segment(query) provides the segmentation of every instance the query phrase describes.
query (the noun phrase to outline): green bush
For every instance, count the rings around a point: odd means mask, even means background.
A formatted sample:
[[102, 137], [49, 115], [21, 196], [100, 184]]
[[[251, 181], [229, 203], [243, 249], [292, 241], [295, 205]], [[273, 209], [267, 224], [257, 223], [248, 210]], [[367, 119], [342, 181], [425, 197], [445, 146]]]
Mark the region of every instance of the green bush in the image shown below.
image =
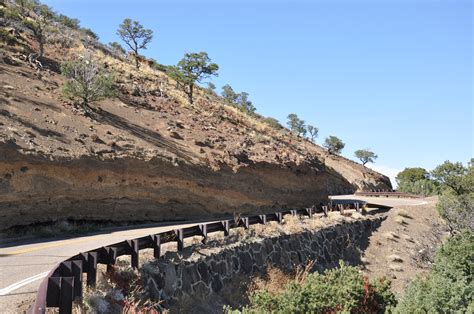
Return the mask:
[[474, 272], [474, 236], [472, 232], [465, 231], [450, 238], [437, 252], [433, 269], [426, 277], [419, 277], [414, 280], [406, 292], [405, 296], [400, 302], [394, 311], [397, 313], [473, 313], [474, 307], [474, 287], [473, 282]]
[[437, 209], [439, 214], [446, 222], [452, 233], [458, 232], [462, 230], [467, 229], [474, 233], [474, 193], [463, 194], [459, 195], [453, 192], [445, 191], [439, 198], [437, 205]]
[[262, 118], [262, 121], [271, 127], [278, 130], [283, 129], [283, 127], [279, 122], [277, 119], [270, 117], [264, 117], [266, 118]]
[[93, 102], [106, 98], [115, 96], [115, 90], [114, 86], [115, 78], [115, 74], [105, 69], [105, 67], [92, 57], [91, 53], [87, 53], [85, 56], [76, 60], [64, 62], [61, 66], [61, 73], [68, 78], [63, 87], [63, 94], [68, 98], [80, 100], [84, 109], [88, 112], [90, 107], [88, 106]]
[[[290, 282], [282, 293], [272, 294], [264, 290], [258, 290], [250, 296], [250, 305], [242, 310], [243, 313], [260, 313], [264, 312], [281, 313], [332, 313], [336, 312], [349, 313], [382, 313], [387, 309], [395, 305], [396, 301], [390, 290], [390, 281], [384, 279], [371, 282], [355, 267], [346, 266], [340, 261], [340, 268], [327, 270], [322, 274], [317, 273], [309, 274], [304, 283]], [[233, 312], [228, 307], [227, 312]]]
[[400, 182], [397, 188], [398, 191], [408, 193], [420, 195], [427, 196], [435, 195], [438, 191], [438, 187], [436, 183], [433, 181], [429, 179], [420, 179], [422, 180], [417, 180], [413, 182], [409, 181], [406, 181]]

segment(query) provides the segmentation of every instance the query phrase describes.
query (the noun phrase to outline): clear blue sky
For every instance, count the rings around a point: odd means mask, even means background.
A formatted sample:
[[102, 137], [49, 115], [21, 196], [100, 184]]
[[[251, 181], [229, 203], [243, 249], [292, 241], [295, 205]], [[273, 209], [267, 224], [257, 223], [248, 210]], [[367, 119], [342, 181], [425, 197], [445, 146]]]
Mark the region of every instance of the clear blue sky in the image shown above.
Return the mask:
[[144, 54], [164, 64], [176, 64], [185, 52], [207, 51], [212, 59], [220, 65], [219, 77], [213, 80], [219, 88], [228, 82], [236, 91], [247, 91], [261, 114], [274, 117], [284, 123], [288, 113], [293, 112], [320, 129], [319, 144], [327, 135], [337, 135], [347, 144], [342, 154], [352, 159], [354, 150], [369, 147], [380, 156], [374, 167], [391, 176], [405, 167], [419, 166], [431, 169], [445, 160], [467, 162], [473, 155], [473, 8], [471, 0], [431, 1], [427, 0], [369, 1], [271, 1], [267, 0], [225, 1], [191, 1], [169, 0], [165, 1], [85, 0], [48, 0], [44, 2], [63, 14], [80, 19], [82, 26], [91, 28], [99, 35], [102, 42], [119, 41], [115, 33], [120, 22], [127, 17], [141, 21], [144, 26], [153, 29], [155, 35], [150, 47]]

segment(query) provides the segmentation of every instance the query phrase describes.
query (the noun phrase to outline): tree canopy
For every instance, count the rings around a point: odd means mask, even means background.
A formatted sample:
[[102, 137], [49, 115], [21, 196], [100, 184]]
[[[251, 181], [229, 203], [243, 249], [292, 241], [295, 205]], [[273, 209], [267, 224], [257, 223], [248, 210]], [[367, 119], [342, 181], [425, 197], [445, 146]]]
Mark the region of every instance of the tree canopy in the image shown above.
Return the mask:
[[323, 146], [324, 147], [328, 150], [329, 153], [334, 154], [340, 154], [342, 150], [345, 146], [345, 143], [337, 137], [335, 136], [330, 136], [326, 138], [324, 143]]
[[147, 49], [147, 46], [151, 41], [153, 37], [153, 31], [150, 29], [146, 29], [137, 21], [126, 18], [119, 26], [117, 33], [119, 36], [131, 50], [134, 54], [135, 58], [135, 64], [137, 71], [139, 68], [139, 57], [138, 52], [142, 49]]
[[301, 135], [303, 136], [305, 135], [307, 131], [305, 121], [299, 118], [296, 114], [292, 113], [287, 116], [287, 124], [291, 131], [295, 133], [299, 136]]
[[436, 167], [431, 173], [433, 179], [441, 185], [444, 185], [454, 190], [458, 194], [462, 194], [464, 189], [463, 183], [461, 178], [467, 174], [468, 170], [469, 169], [465, 168], [461, 162], [457, 162], [453, 163], [449, 161], [445, 161], [444, 163]]
[[365, 166], [368, 162], [373, 163], [378, 157], [377, 155], [368, 149], [362, 149], [355, 151], [355, 157], [357, 157], [362, 163]]
[[201, 52], [197, 53], [186, 53], [182, 59], [178, 62], [177, 66], [171, 67], [169, 73], [172, 78], [177, 82], [178, 86], [188, 97], [190, 104], [193, 104], [193, 98], [194, 88], [196, 83], [202, 83], [203, 80], [211, 77], [212, 76], [218, 76], [217, 70], [218, 72], [219, 67], [216, 63], [212, 63], [211, 60], [206, 52]]
[[310, 135], [310, 138], [313, 143], [318, 136], [319, 129], [318, 128], [311, 125], [308, 125], [307, 128], [307, 130]]

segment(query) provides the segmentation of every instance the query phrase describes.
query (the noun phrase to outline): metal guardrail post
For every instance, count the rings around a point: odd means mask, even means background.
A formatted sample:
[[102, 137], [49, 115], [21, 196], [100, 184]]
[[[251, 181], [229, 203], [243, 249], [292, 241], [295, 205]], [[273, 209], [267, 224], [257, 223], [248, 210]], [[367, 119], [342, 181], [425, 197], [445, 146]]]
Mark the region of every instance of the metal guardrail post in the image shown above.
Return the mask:
[[322, 207], [325, 218], [326, 217], [328, 216], [328, 206], [324, 205]]
[[131, 256], [131, 264], [132, 268], [138, 269], [139, 263], [139, 255], [138, 244], [138, 240], [134, 239], [135, 240], [127, 240], [126, 242], [128, 246], [128, 251]]
[[240, 222], [246, 230], [247, 229], [249, 228], [249, 219], [248, 217], [244, 217], [240, 219]]
[[183, 229], [178, 229], [176, 230], [175, 231], [176, 238], [177, 244], [177, 249], [178, 251], [182, 251], [184, 248], [184, 242], [183, 233]]
[[115, 247], [103, 247], [102, 250], [102, 252], [105, 257], [105, 258], [107, 265], [107, 270], [108, 272], [111, 271], [116, 262], [117, 254], [117, 248]]
[[74, 278], [74, 292], [73, 296], [74, 298], [78, 297], [82, 297], [82, 287], [83, 267], [83, 262], [80, 260], [75, 260], [73, 261], [72, 262], [72, 275]]
[[97, 272], [97, 259], [98, 255], [97, 252], [88, 252], [87, 255], [87, 263], [86, 261], [87, 269], [87, 285], [90, 286], [95, 286], [96, 282]]
[[59, 307], [60, 300], [60, 290], [61, 278], [59, 277], [49, 277], [48, 280], [47, 290], [46, 297], [46, 307]]
[[200, 223], [199, 228], [201, 232], [201, 234], [203, 237], [202, 243], [205, 244], [207, 241], [207, 224], [201, 224]]
[[282, 222], [283, 216], [281, 212], [276, 212], [275, 214], [278, 222], [280, 223]]
[[61, 277], [60, 286], [59, 309], [59, 313], [62, 314], [68, 314], [72, 313], [72, 307], [74, 292], [74, 277]]
[[155, 258], [159, 258], [161, 254], [161, 238], [160, 234], [156, 234], [158, 235], [151, 235], [152, 245], [154, 252], [153, 254]]
[[223, 228], [224, 236], [228, 236], [229, 234], [229, 220], [225, 220], [221, 221], [221, 223]]

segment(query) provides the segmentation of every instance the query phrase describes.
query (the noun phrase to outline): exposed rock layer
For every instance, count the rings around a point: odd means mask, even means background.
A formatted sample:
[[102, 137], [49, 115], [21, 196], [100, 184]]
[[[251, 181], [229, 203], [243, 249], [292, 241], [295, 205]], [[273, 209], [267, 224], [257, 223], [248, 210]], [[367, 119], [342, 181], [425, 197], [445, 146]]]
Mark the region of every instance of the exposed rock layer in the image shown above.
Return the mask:
[[356, 188], [336, 172], [320, 164], [309, 164], [280, 166], [272, 164], [258, 163], [239, 168], [236, 172], [226, 166], [217, 171], [205, 167], [188, 164], [173, 165], [169, 162], [158, 159], [146, 161], [129, 158], [119, 159], [111, 161], [102, 161], [92, 157], [69, 160], [49, 160], [43, 157], [25, 155], [18, 152], [14, 145], [0, 145], [0, 228], [4, 229], [14, 226], [63, 219], [130, 221], [155, 221], [210, 218], [237, 213], [248, 213], [258, 211], [268, 211], [274, 208], [302, 207], [326, 201], [328, 194], [351, 193]]

